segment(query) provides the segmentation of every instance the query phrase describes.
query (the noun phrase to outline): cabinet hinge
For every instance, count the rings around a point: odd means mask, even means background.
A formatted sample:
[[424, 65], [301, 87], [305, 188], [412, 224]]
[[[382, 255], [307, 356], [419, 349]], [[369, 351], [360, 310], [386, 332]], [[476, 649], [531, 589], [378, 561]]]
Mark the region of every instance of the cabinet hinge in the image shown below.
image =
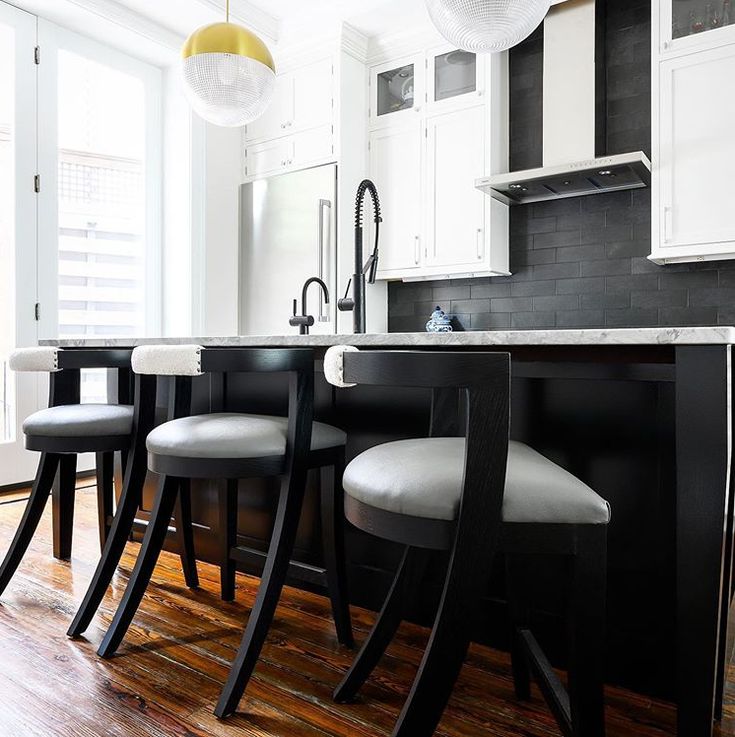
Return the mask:
[[40, 321], [40, 303], [36, 302], [34, 306], [34, 315], [35, 321]]
[[34, 51], [34, 62], [36, 65], [40, 65], [41, 61], [41, 51], [40, 46], [35, 46]]
[[426, 127], [425, 130], [425, 138], [429, 139], [428, 138], [428, 127]]
[[34, 192], [36, 193], [40, 193], [41, 191], [41, 177], [39, 174], [35, 174], [37, 175], [34, 175]]

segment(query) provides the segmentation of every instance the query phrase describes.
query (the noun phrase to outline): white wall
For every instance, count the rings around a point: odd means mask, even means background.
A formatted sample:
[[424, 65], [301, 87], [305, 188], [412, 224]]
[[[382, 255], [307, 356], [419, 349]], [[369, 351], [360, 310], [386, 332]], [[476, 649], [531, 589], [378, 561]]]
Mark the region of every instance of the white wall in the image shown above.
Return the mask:
[[186, 336], [192, 333], [194, 313], [192, 295], [192, 163], [192, 113], [182, 91], [178, 66], [173, 66], [163, 70], [163, 165], [164, 173], [163, 186], [162, 321], [162, 332], [164, 336]]
[[239, 248], [239, 187], [242, 178], [241, 167], [241, 130], [237, 128], [223, 128], [207, 124], [205, 133], [204, 196], [203, 264], [199, 268], [204, 271], [194, 277], [202, 280], [202, 319], [201, 332], [206, 335], [236, 335], [238, 330]]

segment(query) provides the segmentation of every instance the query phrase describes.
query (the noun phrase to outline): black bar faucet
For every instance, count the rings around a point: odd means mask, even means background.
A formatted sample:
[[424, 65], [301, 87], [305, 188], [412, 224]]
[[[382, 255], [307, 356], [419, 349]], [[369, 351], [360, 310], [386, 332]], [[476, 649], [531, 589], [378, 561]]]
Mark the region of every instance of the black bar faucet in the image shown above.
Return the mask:
[[289, 325], [299, 328], [299, 334], [308, 336], [310, 327], [314, 325], [315, 321], [313, 316], [306, 314], [306, 305], [308, 289], [311, 284], [315, 282], [321, 287], [324, 297], [325, 305], [329, 305], [329, 292], [325, 282], [318, 277], [312, 277], [306, 280], [302, 288], [301, 308], [302, 314], [296, 315], [297, 305], [297, 300], [293, 299], [293, 314], [289, 321]]
[[[379, 241], [379, 225], [382, 221], [378, 194], [374, 183], [368, 179], [364, 179], [359, 185], [356, 198], [355, 227], [354, 273], [347, 287], [345, 297], [338, 300], [338, 310], [343, 311], [354, 311], [353, 326], [354, 333], [366, 333], [366, 305], [365, 300], [366, 274], [368, 274], [367, 283], [375, 284], [379, 253], [378, 247]], [[363, 266], [363, 207], [366, 192], [370, 194], [373, 204], [375, 228], [375, 243], [373, 251], [367, 261]], [[351, 298], [347, 297], [350, 287], [352, 283], [353, 294]]]

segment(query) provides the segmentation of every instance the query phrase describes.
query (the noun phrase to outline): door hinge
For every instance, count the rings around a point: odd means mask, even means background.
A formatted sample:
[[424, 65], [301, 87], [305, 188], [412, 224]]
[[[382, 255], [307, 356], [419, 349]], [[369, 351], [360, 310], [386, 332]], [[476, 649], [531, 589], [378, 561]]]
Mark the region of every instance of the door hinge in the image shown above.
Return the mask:
[[34, 192], [36, 193], [40, 193], [41, 191], [41, 177], [39, 174], [35, 174], [37, 175], [34, 175]]
[[36, 302], [34, 306], [34, 317], [36, 321], [40, 321], [40, 303]]
[[34, 51], [34, 61], [36, 65], [40, 65], [41, 61], [41, 51], [40, 46], [35, 46]]

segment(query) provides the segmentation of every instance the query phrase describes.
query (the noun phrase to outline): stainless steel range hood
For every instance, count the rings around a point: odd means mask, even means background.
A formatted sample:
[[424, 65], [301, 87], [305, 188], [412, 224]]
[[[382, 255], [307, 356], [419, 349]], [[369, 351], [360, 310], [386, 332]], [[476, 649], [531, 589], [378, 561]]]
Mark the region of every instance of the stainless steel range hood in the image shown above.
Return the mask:
[[520, 204], [646, 187], [650, 184], [650, 160], [640, 151], [609, 156], [605, 154], [606, 126], [605, 0], [567, 0], [557, 4], [550, 10], [544, 23], [543, 132], [543, 165], [539, 168], [494, 175], [478, 180], [476, 187], [506, 204]]
[[497, 175], [478, 180], [476, 185], [478, 189], [509, 205], [525, 204], [542, 201], [589, 195], [626, 189], [642, 188], [650, 185], [651, 163], [644, 153], [638, 152], [590, 159], [569, 164], [563, 164]]

